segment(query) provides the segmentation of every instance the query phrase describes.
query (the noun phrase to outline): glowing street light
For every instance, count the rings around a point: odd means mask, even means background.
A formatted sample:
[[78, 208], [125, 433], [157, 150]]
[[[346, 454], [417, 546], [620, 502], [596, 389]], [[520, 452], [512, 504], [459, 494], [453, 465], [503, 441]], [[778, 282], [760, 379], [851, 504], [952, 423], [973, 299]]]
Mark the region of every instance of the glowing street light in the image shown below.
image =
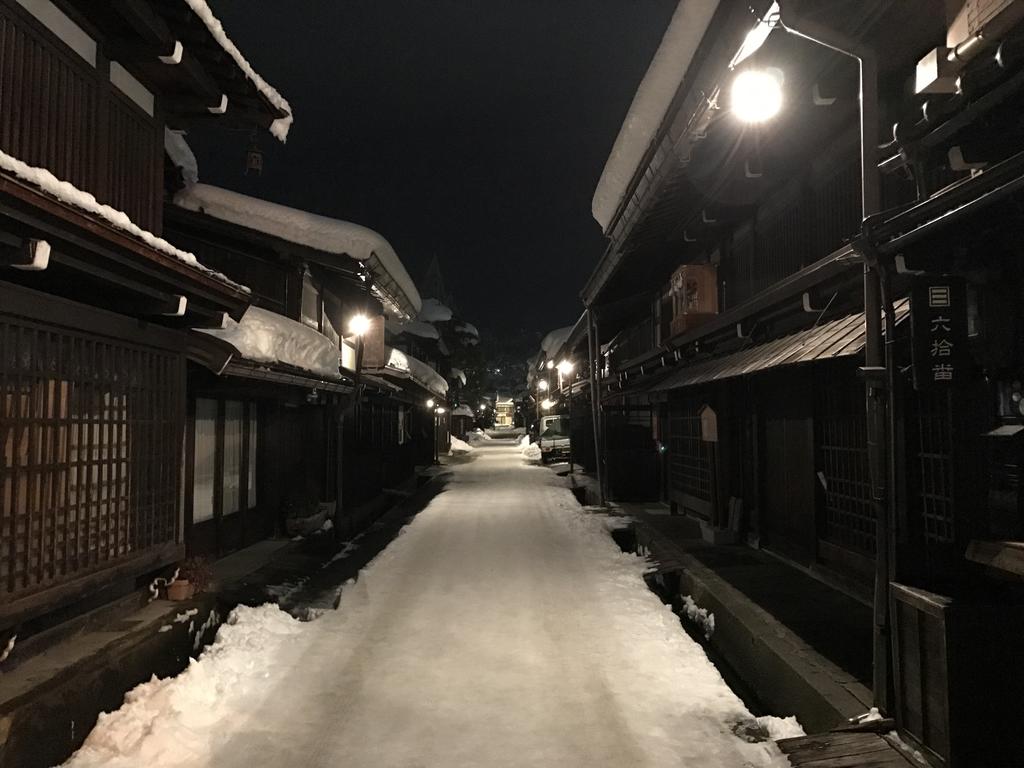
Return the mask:
[[479, 409], [481, 412], [485, 412], [487, 409], [487, 405], [485, 404], [480, 404]]
[[538, 381], [537, 386], [538, 390], [542, 392], [548, 390], [548, 384], [546, 380], [542, 379]]
[[730, 103], [733, 114], [742, 121], [748, 123], [761, 123], [771, 120], [781, 111], [783, 105], [782, 72], [774, 67], [762, 70], [750, 69], [740, 71], [733, 81], [730, 94]]
[[554, 361], [552, 360], [548, 360], [546, 364], [546, 369], [550, 370], [555, 367], [554, 366]]
[[558, 363], [557, 369], [559, 373], [563, 375], [567, 375], [573, 371], [575, 366], [571, 361], [567, 360], [563, 360]]
[[442, 415], [446, 413], [446, 409], [443, 407], [439, 407], [435, 410], [437, 414]]
[[550, 399], [545, 398], [541, 403], [541, 406], [545, 411], [550, 410], [554, 406], [554, 402]]
[[426, 401], [426, 407], [429, 408], [434, 408], [435, 405], [435, 401], [431, 398]]
[[352, 317], [348, 323], [348, 330], [350, 334], [359, 337], [363, 336], [370, 329], [371, 319], [364, 314], [360, 313]]

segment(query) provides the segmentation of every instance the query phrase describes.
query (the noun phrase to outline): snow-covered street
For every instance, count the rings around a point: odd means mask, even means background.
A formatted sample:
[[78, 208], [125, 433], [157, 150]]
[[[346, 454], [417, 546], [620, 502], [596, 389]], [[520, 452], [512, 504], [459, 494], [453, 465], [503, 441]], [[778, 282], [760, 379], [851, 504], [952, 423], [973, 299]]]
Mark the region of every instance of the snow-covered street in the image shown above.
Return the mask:
[[674, 615], [644, 584], [644, 561], [620, 551], [609, 536], [606, 518], [581, 510], [562, 480], [547, 469], [526, 464], [515, 445], [497, 440], [477, 445], [471, 459], [453, 464], [449, 485], [343, 593], [339, 609], [301, 623], [272, 606], [238, 610], [199, 660], [177, 678], [140, 685], [120, 711], [104, 717], [68, 766], [216, 766], [220, 768], [267, 766], [350, 766], [374, 768], [533, 766], [738, 768], [787, 765], [772, 742], [750, 744], [733, 735], [732, 728], [751, 717]]

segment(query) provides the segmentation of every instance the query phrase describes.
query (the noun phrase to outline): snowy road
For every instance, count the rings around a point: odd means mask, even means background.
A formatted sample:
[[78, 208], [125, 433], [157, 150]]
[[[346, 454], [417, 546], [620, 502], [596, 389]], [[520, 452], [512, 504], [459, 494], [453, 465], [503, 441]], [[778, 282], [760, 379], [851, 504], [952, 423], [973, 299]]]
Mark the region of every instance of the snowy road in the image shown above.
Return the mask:
[[477, 446], [470, 462], [454, 465], [451, 483], [343, 593], [339, 610], [302, 624], [271, 606], [240, 610], [201, 658], [177, 678], [140, 685], [119, 712], [104, 717], [68, 766], [214, 766], [221, 768], [352, 766], [357, 768], [632, 767], [732, 768], [787, 765], [772, 743], [748, 744], [732, 734], [731, 727], [750, 716], [670, 611], [644, 586], [642, 561], [616, 548], [601, 517], [582, 512], [561, 480], [547, 469], [525, 465], [517, 449], [497, 441]]

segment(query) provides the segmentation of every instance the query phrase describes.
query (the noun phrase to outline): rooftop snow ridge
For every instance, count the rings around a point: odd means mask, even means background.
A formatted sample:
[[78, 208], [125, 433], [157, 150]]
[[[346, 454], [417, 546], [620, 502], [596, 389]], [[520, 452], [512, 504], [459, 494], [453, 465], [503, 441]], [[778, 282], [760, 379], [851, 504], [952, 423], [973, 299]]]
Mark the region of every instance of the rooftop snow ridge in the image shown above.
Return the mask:
[[618, 134], [599, 181], [592, 200], [592, 213], [607, 235], [623, 199], [627, 195], [636, 172], [653, 141], [657, 139], [662, 124], [719, 4], [719, 0], [680, 0], [664, 36], [636, 93]]
[[140, 227], [125, 213], [98, 201], [94, 195], [79, 189], [70, 183], [59, 179], [46, 169], [32, 166], [0, 151], [0, 170], [8, 172], [24, 182], [31, 184], [50, 196], [89, 214], [99, 217], [109, 225], [140, 240], [153, 249], [171, 257], [241, 292], [249, 293], [250, 289], [231, 280], [221, 273], [202, 265], [192, 253], [180, 250], [164, 239]]
[[174, 204], [182, 208], [203, 214], [329, 254], [344, 255], [365, 263], [373, 275], [376, 287], [395, 314], [415, 317], [423, 305], [415, 285], [389, 242], [377, 232], [361, 225], [300, 210], [214, 186], [198, 183], [187, 187], [176, 194]]
[[251, 305], [238, 323], [229, 319], [225, 329], [200, 329], [205, 333], [220, 339], [232, 345], [243, 359], [251, 362], [267, 364], [281, 363], [313, 373], [326, 379], [338, 380], [342, 378], [340, 371], [340, 353], [336, 343], [312, 328], [271, 311], [256, 307]]
[[270, 132], [283, 144], [287, 139], [288, 133], [294, 119], [290, 105], [279, 92], [267, 83], [253, 68], [226, 33], [221, 22], [215, 16], [205, 0], [185, 0], [194, 13], [201, 19], [215, 39], [234, 61], [261, 94], [274, 106], [288, 114], [284, 117], [274, 120], [270, 127]]

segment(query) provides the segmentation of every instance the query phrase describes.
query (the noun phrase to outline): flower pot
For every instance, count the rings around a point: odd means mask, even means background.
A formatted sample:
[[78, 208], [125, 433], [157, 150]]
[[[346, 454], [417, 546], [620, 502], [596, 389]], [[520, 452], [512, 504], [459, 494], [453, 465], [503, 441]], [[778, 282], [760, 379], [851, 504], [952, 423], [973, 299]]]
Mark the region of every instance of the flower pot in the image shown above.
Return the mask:
[[178, 579], [167, 585], [167, 596], [170, 601], [181, 601], [190, 599], [193, 595], [194, 591], [193, 585], [187, 580]]

